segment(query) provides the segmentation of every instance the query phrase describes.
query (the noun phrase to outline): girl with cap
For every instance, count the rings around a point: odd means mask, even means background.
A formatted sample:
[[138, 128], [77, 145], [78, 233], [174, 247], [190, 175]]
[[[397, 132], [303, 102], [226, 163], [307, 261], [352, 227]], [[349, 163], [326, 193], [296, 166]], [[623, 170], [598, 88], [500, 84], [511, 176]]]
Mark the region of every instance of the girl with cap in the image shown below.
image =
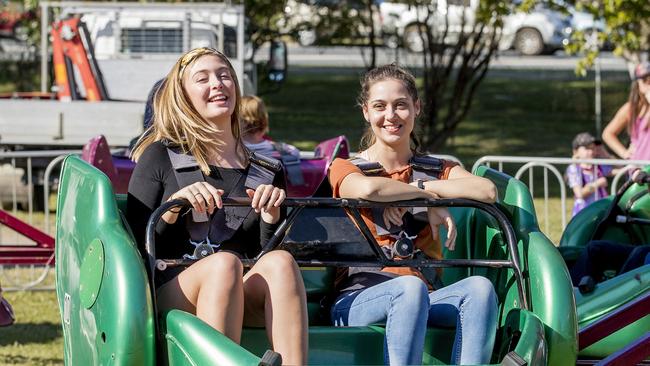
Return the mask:
[[[607, 196], [606, 188], [608, 183], [605, 177], [611, 173], [612, 167], [608, 165], [596, 166], [592, 164], [581, 163], [569, 165], [566, 172], [566, 177], [569, 187], [573, 190], [575, 199], [572, 214], [574, 216], [588, 205], [597, 200]], [[597, 156], [596, 147], [597, 141], [589, 132], [585, 132], [577, 134], [572, 143], [573, 154], [572, 159], [587, 159], [602, 158]]]
[[[644, 62], [639, 64], [635, 68], [634, 75], [628, 100], [619, 110], [603, 131], [602, 136], [603, 140], [607, 145], [615, 154], [624, 159], [643, 160], [650, 160], [650, 62]], [[630, 145], [626, 148], [620, 140], [619, 136], [625, 129], [630, 137]]]
[[[337, 294], [331, 309], [331, 320], [338, 326], [361, 326], [382, 323], [386, 324], [384, 360], [389, 365], [421, 365], [427, 325], [457, 328], [451, 358], [452, 364], [484, 364], [490, 361], [496, 333], [497, 319], [497, 298], [492, 283], [483, 276], [471, 276], [431, 292], [436, 283], [415, 268], [399, 267], [388, 267], [381, 269], [344, 268], [337, 277], [336, 286]], [[410, 163], [417, 152], [418, 143], [414, 133], [415, 121], [421, 109], [414, 77], [399, 66], [392, 64], [369, 70], [361, 79], [361, 90], [358, 101], [367, 124], [358, 157], [371, 164], [381, 165], [379, 175], [367, 174], [352, 161], [337, 159], [331, 165], [329, 175], [334, 197], [351, 198], [382, 202], [423, 198], [468, 198], [490, 203], [496, 200], [496, 188], [491, 181], [471, 174], [457, 164], [443, 160], [439, 161], [437, 174], [426, 181], [412, 178], [415, 170]], [[442, 244], [450, 251], [455, 247], [456, 228], [452, 217], [446, 207], [428, 208], [428, 223], [415, 234], [414, 245], [429, 256], [438, 259], [442, 258]], [[368, 208], [360, 212], [381, 247], [391, 249], [398, 239], [389, 233], [382, 235], [378, 226], [403, 228], [408, 217], [403, 209], [390, 207], [377, 216]], [[440, 224], [447, 228], [447, 239], [440, 238], [438, 231]]]
[[[285, 212], [280, 206], [285, 197], [284, 176], [279, 172], [266, 183], [255, 185], [247, 184], [256, 156], [249, 153], [242, 141], [239, 127], [241, 95], [237, 76], [229, 60], [219, 51], [209, 48], [198, 48], [188, 52], [177, 61], [155, 94], [153, 102], [154, 114], [152, 126], [139, 140], [132, 155], [137, 162], [129, 184], [127, 204], [127, 218], [139, 245], [143, 246], [147, 221], [152, 212], [167, 200], [184, 199], [190, 202], [194, 211], [206, 216], [206, 240], [221, 247], [215, 253], [198, 260], [186, 268], [175, 267], [156, 272], [157, 304], [160, 311], [180, 309], [191, 313], [239, 344], [243, 326], [266, 327], [271, 344], [286, 364], [301, 365], [307, 362], [307, 318], [305, 289], [299, 269], [291, 255], [287, 251], [275, 250], [263, 256], [245, 273], [240, 257], [254, 257], [261, 249], [260, 243], [270, 239]], [[173, 209], [166, 212], [156, 229], [156, 254], [163, 258], [179, 258], [193, 249], [190, 240], [198, 222], [193, 215]], [[181, 185], [175, 168], [178, 156], [194, 159], [198, 166], [193, 172], [204, 179]], [[228, 215], [221, 198], [232, 192], [236, 196], [248, 195], [251, 199], [251, 207], [238, 208], [237, 215]], [[222, 240], [216, 239], [225, 232], [232, 234]], [[230, 225], [241, 217], [237, 225]]]

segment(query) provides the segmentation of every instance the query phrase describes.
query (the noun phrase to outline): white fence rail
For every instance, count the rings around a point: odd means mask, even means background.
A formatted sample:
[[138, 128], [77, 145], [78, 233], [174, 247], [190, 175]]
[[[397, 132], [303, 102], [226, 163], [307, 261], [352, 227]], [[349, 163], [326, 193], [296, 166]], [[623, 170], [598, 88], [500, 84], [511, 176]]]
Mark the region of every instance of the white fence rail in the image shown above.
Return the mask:
[[[528, 186], [532, 196], [534, 193], [534, 179], [533, 168], [538, 167], [542, 168], [543, 179], [544, 215], [545, 227], [544, 231], [548, 233], [549, 227], [549, 186], [548, 175], [549, 171], [554, 175], [560, 190], [561, 220], [561, 226], [563, 231], [566, 226], [567, 222], [566, 214], [567, 188], [562, 172], [565, 171], [567, 166], [571, 164], [593, 164], [597, 166], [609, 165], [617, 168], [617, 171], [612, 181], [610, 190], [611, 194], [615, 194], [619, 183], [627, 174], [631, 169], [642, 166], [650, 165], [650, 160], [630, 160], [608, 159], [579, 159], [548, 157], [534, 157], [524, 156], [520, 157], [512, 156], [485, 156], [478, 159], [472, 167], [472, 172], [480, 165], [492, 167], [500, 171], [504, 171], [504, 165], [508, 164], [513, 167], [509, 171], [517, 170], [514, 176], [518, 180], [528, 171]], [[572, 190], [568, 190], [572, 196], [573, 194]]]
[[[33, 215], [35, 210], [34, 202], [45, 211], [45, 225], [42, 229], [47, 233], [51, 234], [49, 227], [49, 199], [51, 175], [56, 165], [60, 164], [64, 157], [69, 154], [80, 154], [82, 150], [49, 150], [47, 151], [23, 151], [13, 152], [0, 151], [0, 200], [3, 207], [10, 203], [12, 214], [16, 214], [19, 206], [27, 212], [28, 224], [34, 225]], [[42, 201], [35, 201], [36, 187], [43, 185], [43, 194]], [[35, 160], [40, 162], [34, 165]]]
[[[54, 180], [51, 176], [55, 169], [69, 153], [79, 154], [82, 150], [53, 150], [51, 151], [26, 151], [12, 152], [0, 151], [0, 203], [3, 209], [8, 206], [13, 215], [50, 235], [54, 237], [54, 230], [50, 224], [50, 209], [49, 201], [51, 190], [51, 184]], [[51, 262], [45, 264], [20, 264], [0, 265], [0, 282], [4, 291], [29, 290], [49, 290], [54, 289], [54, 283]], [[6, 226], [0, 225], [0, 245], [33, 245], [32, 240], [24, 237]], [[35, 213], [42, 210], [43, 216]]]

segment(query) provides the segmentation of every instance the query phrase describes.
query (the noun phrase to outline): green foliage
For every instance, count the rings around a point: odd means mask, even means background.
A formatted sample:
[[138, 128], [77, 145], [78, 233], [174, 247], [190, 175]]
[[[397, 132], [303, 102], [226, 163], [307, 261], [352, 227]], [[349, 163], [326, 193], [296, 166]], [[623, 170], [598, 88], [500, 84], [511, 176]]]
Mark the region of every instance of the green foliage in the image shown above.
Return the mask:
[[40, 29], [39, 14], [40, 10], [38, 4], [38, 0], [22, 0], [18, 1], [8, 1], [5, 9], [9, 11], [9, 12], [22, 14], [22, 19], [18, 22], [19, 33], [18, 37], [22, 38], [25, 37], [27, 42], [32, 45], [38, 45], [40, 41]]
[[40, 77], [39, 75], [40, 65], [40, 61], [0, 61], [0, 93], [4, 92], [25, 91], [34, 91], [38, 89]]
[[496, 54], [501, 40], [504, 18], [516, 11], [529, 10], [537, 4], [540, 0], [525, 0], [518, 5], [513, 3], [499, 0], [481, 0], [475, 8], [469, 0], [460, 5], [453, 5], [460, 9], [450, 12], [448, 1], [446, 11], [442, 11], [439, 3], [426, 0], [412, 0], [408, 2], [426, 17], [420, 20], [420, 37], [424, 46], [422, 59], [424, 63], [424, 110], [423, 143], [428, 149], [437, 150], [454, 134], [459, 125], [465, 118], [472, 104], [472, 100], [488, 69], [491, 61]]
[[284, 1], [270, 0], [238, 0], [233, 2], [239, 4], [243, 4], [245, 9], [245, 14], [247, 18], [246, 31], [247, 35], [253, 46], [253, 57], [256, 50], [265, 43], [272, 40], [277, 39], [286, 34], [279, 27], [280, 21], [284, 16]]
[[587, 69], [593, 66], [594, 61], [605, 41], [611, 43], [614, 47], [614, 53], [632, 63], [636, 63], [643, 59], [643, 53], [650, 51], [650, 3], [646, 0], [573, 0], [577, 9], [590, 13], [597, 19], [602, 19], [604, 23], [604, 29], [595, 31], [594, 35], [581, 32], [575, 33], [566, 49], [571, 54], [583, 54], [584, 58], [577, 65], [576, 72], [583, 76]]

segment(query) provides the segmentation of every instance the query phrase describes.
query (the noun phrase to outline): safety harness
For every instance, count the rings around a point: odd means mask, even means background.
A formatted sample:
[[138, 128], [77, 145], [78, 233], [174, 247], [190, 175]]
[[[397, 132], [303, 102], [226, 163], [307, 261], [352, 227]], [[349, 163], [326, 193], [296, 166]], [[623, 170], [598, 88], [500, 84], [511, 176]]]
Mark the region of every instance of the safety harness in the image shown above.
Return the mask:
[[[238, 206], [225, 206], [221, 209], [216, 210], [211, 219], [206, 213], [192, 210], [192, 216], [188, 215], [186, 221], [186, 227], [190, 235], [190, 241], [196, 248], [193, 256], [185, 255], [193, 259], [198, 259], [213, 253], [214, 249], [218, 249], [221, 243], [231, 238], [240, 227], [251, 211], [252, 207]], [[246, 197], [246, 189], [254, 189], [263, 184], [272, 184], [276, 174], [283, 168], [278, 160], [249, 151], [249, 159], [250, 163], [247, 174], [241, 176], [233, 185], [233, 189], [224, 197]], [[183, 153], [179, 147], [168, 146], [167, 150], [174, 172], [179, 187], [185, 187], [197, 182], [204, 182], [205, 178], [195, 158], [191, 154]], [[244, 184], [239, 183], [245, 178]]]
[[[381, 247], [388, 258], [425, 258], [425, 254], [419, 250], [415, 250], [413, 242], [419, 232], [427, 225], [426, 216], [422, 220], [415, 217], [426, 213], [427, 208], [414, 208], [403, 216], [403, 223], [402, 227], [394, 226], [386, 228], [384, 224], [382, 208], [372, 208], [373, 221], [378, 235], [389, 235], [397, 239], [392, 246]], [[442, 160], [429, 155], [415, 155], [408, 161], [412, 169], [411, 182], [419, 180], [427, 181], [438, 180], [443, 171], [444, 165]], [[381, 276], [377, 277], [382, 268], [360, 267], [349, 267], [348, 272], [349, 280], [346, 290], [357, 289], [360, 285], [366, 287], [371, 286], [395, 275], [391, 273], [380, 272]], [[371, 162], [359, 157], [348, 160], [355, 165], [367, 176], [381, 176], [386, 170], [377, 162]], [[444, 286], [436, 270], [430, 267], [419, 267], [418, 269], [427, 280], [434, 290]]]
[[[419, 180], [426, 181], [437, 180], [443, 170], [443, 161], [435, 157], [427, 155], [415, 155], [408, 161], [412, 169], [411, 182]], [[416, 228], [412, 228], [414, 224], [411, 217], [421, 213], [426, 212], [426, 208], [415, 208], [410, 212], [412, 216], [408, 215], [405, 216], [404, 225], [401, 227], [393, 226], [386, 228], [383, 221], [383, 208], [374, 208], [372, 211], [377, 235], [398, 235], [403, 231], [409, 236], [415, 235], [420, 231]], [[381, 164], [377, 162], [371, 162], [359, 157], [348, 160], [353, 164], [357, 166], [366, 176], [381, 176], [386, 171]]]

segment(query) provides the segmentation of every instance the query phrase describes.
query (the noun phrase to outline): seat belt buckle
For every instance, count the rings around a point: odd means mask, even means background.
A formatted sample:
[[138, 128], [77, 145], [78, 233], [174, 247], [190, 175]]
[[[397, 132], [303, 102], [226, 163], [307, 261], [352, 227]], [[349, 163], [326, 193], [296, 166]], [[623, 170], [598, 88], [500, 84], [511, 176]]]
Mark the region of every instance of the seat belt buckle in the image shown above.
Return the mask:
[[199, 260], [213, 254], [218, 251], [221, 245], [219, 244], [212, 244], [209, 238], [207, 237], [200, 241], [192, 241], [190, 238], [189, 242], [194, 246], [194, 250], [192, 254], [184, 254], [183, 259]]

